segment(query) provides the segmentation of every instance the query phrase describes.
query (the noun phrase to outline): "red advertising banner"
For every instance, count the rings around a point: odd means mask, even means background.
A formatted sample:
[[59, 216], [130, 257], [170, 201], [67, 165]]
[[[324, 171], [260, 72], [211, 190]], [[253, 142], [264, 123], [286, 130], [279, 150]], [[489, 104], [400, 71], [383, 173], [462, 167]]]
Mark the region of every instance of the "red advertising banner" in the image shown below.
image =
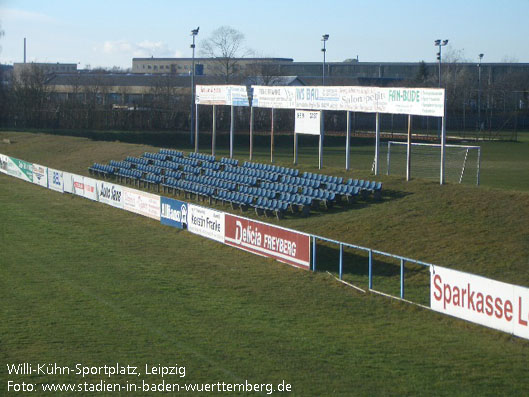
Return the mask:
[[259, 222], [225, 213], [225, 243], [232, 246], [254, 253], [264, 256], [274, 258], [280, 261], [305, 269], [310, 269], [310, 235], [272, 225]]

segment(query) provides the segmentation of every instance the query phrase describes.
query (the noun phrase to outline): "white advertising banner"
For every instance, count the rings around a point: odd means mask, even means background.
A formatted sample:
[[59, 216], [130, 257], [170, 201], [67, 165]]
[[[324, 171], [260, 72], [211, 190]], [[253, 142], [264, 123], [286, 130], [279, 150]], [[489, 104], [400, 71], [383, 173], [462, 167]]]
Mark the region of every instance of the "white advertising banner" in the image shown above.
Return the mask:
[[85, 176], [83, 180], [84, 186], [84, 197], [91, 200], [98, 201], [97, 186], [97, 180], [90, 178], [86, 177]]
[[98, 180], [97, 183], [97, 189], [99, 202], [119, 208], [124, 209], [123, 194], [123, 187], [119, 185]]
[[123, 199], [123, 208], [128, 211], [154, 219], [160, 220], [160, 196], [130, 188], [122, 187]]
[[225, 229], [225, 213], [208, 208], [198, 206], [188, 203], [187, 226], [188, 231], [220, 242], [224, 243]]
[[64, 191], [64, 181], [63, 172], [59, 170], [48, 168], [48, 185], [49, 189], [63, 193]]
[[196, 90], [195, 103], [202, 105], [222, 105], [245, 106], [249, 106], [246, 86], [228, 85], [197, 85]]
[[529, 340], [529, 288], [522, 287], [497, 281], [483, 277], [438, 266], [430, 266], [431, 282], [430, 303], [433, 310], [515, 335]]
[[302, 134], [317, 135], [321, 135], [321, 114], [319, 111], [315, 111], [295, 110], [295, 133]]
[[8, 174], [8, 165], [9, 157], [5, 155], [1, 154], [0, 155], [0, 172], [5, 173], [3, 174]]
[[359, 112], [405, 114], [444, 117], [445, 90], [433, 88], [391, 88], [352, 86], [334, 86], [329, 87], [317, 86], [303, 87], [253, 86], [253, 107], [317, 110], [334, 110]]
[[297, 107], [295, 97], [296, 94], [295, 87], [277, 86], [252, 86], [253, 92], [252, 107], [275, 108], [294, 109]]
[[[73, 177], [75, 175], [67, 172], [63, 172], [63, 177], [64, 189], [63, 191], [67, 193], [75, 194], [74, 182]], [[84, 190], [83, 193], [84, 195]]]
[[33, 183], [34, 183], [47, 188], [48, 186], [48, 171], [47, 167], [37, 164], [33, 163], [32, 167], [33, 179]]
[[195, 103], [203, 105], [230, 105], [230, 96], [228, 92], [228, 85], [196, 85], [196, 90]]
[[80, 196], [84, 197], [84, 177], [76, 174], [72, 174], [72, 184], [73, 186], [72, 193]]

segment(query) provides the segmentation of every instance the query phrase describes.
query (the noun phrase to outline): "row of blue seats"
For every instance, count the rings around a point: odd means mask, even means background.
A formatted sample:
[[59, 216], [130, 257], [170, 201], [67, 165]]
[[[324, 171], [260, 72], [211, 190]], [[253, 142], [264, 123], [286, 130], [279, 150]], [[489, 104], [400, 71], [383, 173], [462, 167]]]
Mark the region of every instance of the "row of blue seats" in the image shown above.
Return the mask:
[[134, 169], [124, 169], [122, 168], [117, 171], [117, 175], [124, 177], [136, 179], [138, 179], [142, 178], [143, 174], [142, 172]]
[[132, 163], [124, 161], [119, 161], [111, 160], [109, 164], [111, 166], [115, 168], [125, 168], [129, 169], [132, 167]]
[[183, 152], [171, 149], [160, 148], [159, 153], [163, 154], [168, 155], [174, 158], [177, 157], [179, 158], [184, 157], [183, 154]]
[[89, 169], [89, 170], [101, 173], [112, 175], [114, 172], [114, 167], [109, 165], [105, 165], [97, 163], [94, 163]]
[[282, 176], [281, 178], [281, 182], [285, 184], [291, 185], [295, 185], [301, 187], [306, 187], [319, 188], [321, 184], [321, 182], [317, 180], [303, 178], [303, 177]]
[[314, 189], [310, 187], [304, 187], [301, 192], [302, 195], [311, 197], [315, 199], [327, 201], [334, 201], [336, 197], [335, 193], [327, 190], [319, 189]]
[[298, 192], [299, 191], [299, 187], [297, 186], [280, 183], [266, 182], [262, 182], [259, 187], [281, 193], [289, 193], [293, 194]]
[[361, 189], [363, 189], [371, 191], [380, 191], [382, 188], [382, 183], [380, 182], [364, 180], [352, 179], [351, 179], [347, 181], [347, 185], [359, 187]]
[[147, 173], [141, 180], [145, 181], [150, 183], [159, 184], [162, 182], [163, 178], [162, 176], [150, 173]]
[[306, 206], [307, 206], [311, 207], [313, 198], [308, 196], [306, 196], [299, 194], [281, 193], [279, 197], [279, 200], [293, 204], [297, 205]]
[[226, 181], [225, 180], [211, 177], [203, 176], [192, 175], [188, 175], [185, 179], [187, 181], [198, 183], [209, 186], [218, 188], [224, 190], [230, 191], [234, 191], [237, 185], [235, 183]]
[[170, 170], [166, 170], [165, 172], [165, 176], [166, 178], [181, 179], [183, 175], [184, 174], [180, 171]]
[[259, 197], [265, 197], [271, 199], [276, 198], [277, 194], [277, 193], [271, 190], [266, 189], [259, 187], [255, 187], [251, 186], [241, 185], [238, 190], [241, 193]]
[[215, 162], [216, 160], [215, 156], [201, 153], [190, 152], [188, 156], [190, 158], [196, 159], [207, 162]]
[[153, 160], [165, 161], [166, 160], [168, 156], [166, 154], [158, 153], [153, 153], [145, 152], [142, 156], [142, 157]]
[[179, 190], [183, 190], [187, 192], [210, 197], [215, 193], [215, 188], [196, 183], [183, 180], [177, 180], [173, 186]]
[[253, 206], [256, 208], [265, 210], [278, 211], [282, 212], [287, 210], [289, 206], [289, 203], [282, 201], [274, 199], [268, 199], [263, 197], [259, 197]]
[[161, 174], [162, 168], [155, 166], [149, 165], [137, 164], [136, 167], [137, 170], [145, 172], [154, 174], [159, 175]]
[[254, 197], [249, 195], [243, 194], [239, 192], [231, 191], [220, 190], [216, 193], [212, 197], [219, 200], [226, 201], [239, 205], [249, 206], [253, 205]]
[[335, 194], [346, 195], [352, 196], [357, 195], [361, 188], [359, 186], [345, 185], [341, 184], [339, 185], [330, 183], [332, 184], [326, 184], [326, 190], [328, 190], [334, 192]]
[[237, 159], [232, 159], [224, 157], [222, 157], [220, 161], [221, 164], [224, 164], [234, 166], [238, 166], [239, 163]]
[[304, 172], [302, 175], [303, 178], [320, 181], [320, 182], [324, 183], [328, 183], [339, 184], [343, 183], [343, 178], [341, 177], [332, 176], [314, 173], [308, 172]]
[[244, 175], [235, 174], [225, 171], [221, 171], [205, 170], [204, 175], [217, 178], [222, 179], [242, 185], [257, 186], [257, 178]]
[[279, 179], [279, 174], [273, 173], [266, 171], [252, 169], [248, 168], [240, 167], [236, 167], [226, 166], [224, 171], [242, 175], [246, 175], [250, 176], [255, 177], [261, 180], [273, 182], [277, 182]]
[[182, 168], [183, 172], [187, 174], [198, 175], [200, 175], [201, 169], [193, 166], [191, 165], [184, 165]]
[[217, 162], [209, 162], [205, 161], [207, 162], [202, 162], [201, 167], [204, 169], [211, 169], [217, 171], [219, 171], [221, 167], [221, 164]]
[[135, 164], [139, 164], [148, 165], [149, 161], [148, 159], [144, 158], [139, 158], [131, 156], [127, 156], [124, 161]]
[[295, 176], [299, 176], [299, 169], [293, 169], [280, 166], [276, 166], [271, 164], [253, 163], [254, 162], [245, 161], [242, 167], [247, 168], [264, 171], [274, 173], [285, 175]]

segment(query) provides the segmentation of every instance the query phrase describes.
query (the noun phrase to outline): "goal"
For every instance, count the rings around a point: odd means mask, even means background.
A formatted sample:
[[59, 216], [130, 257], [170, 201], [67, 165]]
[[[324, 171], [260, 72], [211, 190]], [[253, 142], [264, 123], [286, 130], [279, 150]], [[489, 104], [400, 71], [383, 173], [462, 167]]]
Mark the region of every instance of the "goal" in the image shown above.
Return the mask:
[[[458, 183], [474, 183], [479, 186], [481, 153], [480, 146], [454, 145], [447, 144], [445, 147], [445, 177], [447, 182]], [[410, 163], [410, 176], [421, 178], [433, 178], [438, 179], [440, 171], [441, 148], [441, 144], [411, 143]], [[407, 142], [389, 141], [387, 147], [387, 175], [407, 175]]]

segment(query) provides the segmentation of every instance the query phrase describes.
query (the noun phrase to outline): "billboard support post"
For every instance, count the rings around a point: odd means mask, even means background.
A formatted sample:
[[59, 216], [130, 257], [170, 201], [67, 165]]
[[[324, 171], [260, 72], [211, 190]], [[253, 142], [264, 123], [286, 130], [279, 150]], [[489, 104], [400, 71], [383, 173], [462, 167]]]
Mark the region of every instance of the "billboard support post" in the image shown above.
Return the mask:
[[271, 135], [270, 140], [271, 138], [270, 145], [270, 162], [273, 163], [274, 161], [274, 114], [275, 112], [273, 107], [271, 110]]
[[215, 156], [216, 142], [216, 105], [213, 105], [212, 108], [212, 155]]
[[380, 142], [380, 117], [378, 111], [376, 114], [375, 143], [375, 157], [374, 174], [378, 176], [379, 170], [379, 162]]
[[[407, 152], [406, 171], [406, 180], [410, 182], [411, 176], [411, 139], [412, 119], [412, 114], [408, 115], [408, 124], [407, 145]], [[388, 168], [388, 173], [389, 171], [389, 166]]]
[[199, 111], [199, 106], [197, 103], [195, 106], [195, 152], [196, 154], [199, 150], [199, 114], [198, 109]]
[[233, 149], [234, 131], [234, 124], [235, 120], [234, 113], [234, 107], [235, 106], [231, 105], [230, 114], [230, 159], [234, 158], [233, 157]]
[[249, 146], [250, 146], [249, 151], [249, 158], [251, 162], [253, 159], [253, 137], [254, 117], [254, 110], [253, 106], [250, 106], [250, 128], [249, 133], [250, 137], [248, 138], [250, 139]]
[[348, 170], [350, 169], [350, 147], [351, 127], [351, 112], [347, 110], [347, 121], [346, 142], [346, 162], [345, 169]]

